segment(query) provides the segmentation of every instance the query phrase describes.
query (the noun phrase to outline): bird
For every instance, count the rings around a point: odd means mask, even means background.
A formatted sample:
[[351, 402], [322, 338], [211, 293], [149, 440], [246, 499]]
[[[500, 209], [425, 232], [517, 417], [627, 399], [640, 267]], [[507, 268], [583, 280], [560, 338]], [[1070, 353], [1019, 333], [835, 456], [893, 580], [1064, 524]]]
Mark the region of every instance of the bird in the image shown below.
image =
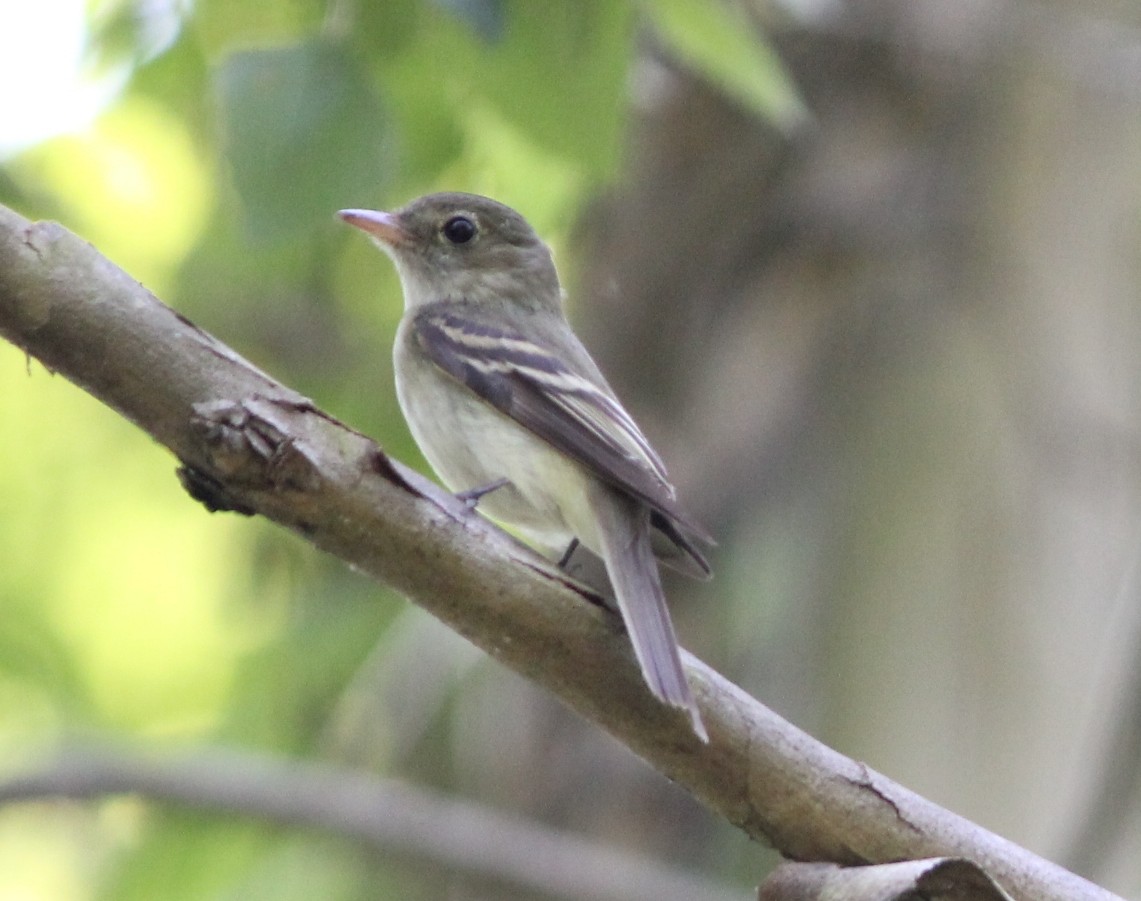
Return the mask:
[[566, 561], [580, 542], [603, 560], [620, 614], [646, 685], [659, 700], [688, 713], [693, 732], [705, 743], [709, 739], [684, 669], [659, 574], [658, 560], [696, 577], [710, 578], [711, 567], [697, 545], [714, 543], [709, 533], [681, 508], [663, 462], [615, 394], [564, 315], [564, 294], [550, 249], [519, 212], [486, 196], [451, 192], [425, 195], [392, 212], [344, 208], [338, 217], [367, 234], [393, 261], [402, 286], [404, 309], [393, 347], [397, 399], [416, 443], [443, 483], [482, 512], [510, 527], [551, 558]]

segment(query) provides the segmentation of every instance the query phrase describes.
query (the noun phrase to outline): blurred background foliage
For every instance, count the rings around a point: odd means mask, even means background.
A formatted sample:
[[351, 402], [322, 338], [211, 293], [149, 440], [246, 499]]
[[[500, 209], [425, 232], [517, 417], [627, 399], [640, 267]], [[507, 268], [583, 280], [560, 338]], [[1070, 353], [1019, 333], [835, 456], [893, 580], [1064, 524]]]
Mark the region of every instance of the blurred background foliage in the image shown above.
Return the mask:
[[[59, 219], [190, 318], [403, 459], [421, 463], [396, 408], [388, 356], [401, 298], [390, 264], [332, 216], [342, 206], [390, 207], [433, 189], [478, 190], [519, 208], [554, 245], [580, 331], [667, 460], [688, 504], [720, 537], [712, 584], [668, 583], [685, 645], [794, 721], [915, 790], [1125, 893], [1141, 894], [1137, 822], [1138, 703], [1141, 366], [1141, 12], [1114, 1], [648, 0], [482, 0], [55, 2], [0, 10], [0, 200], [30, 217]], [[680, 866], [747, 895], [772, 860], [618, 746], [397, 597], [260, 521], [209, 515], [180, 491], [170, 458], [113, 413], [4, 345], [0, 362], [0, 768], [13, 773], [74, 742], [97, 738], [173, 752], [220, 745], [334, 763], [429, 786]], [[322, 836], [129, 797], [94, 803], [34, 803], [0, 809], [0, 896], [33, 899], [531, 898], [535, 895]], [[23, 132], [19, 125], [62, 107], [89, 109], [87, 119]]]

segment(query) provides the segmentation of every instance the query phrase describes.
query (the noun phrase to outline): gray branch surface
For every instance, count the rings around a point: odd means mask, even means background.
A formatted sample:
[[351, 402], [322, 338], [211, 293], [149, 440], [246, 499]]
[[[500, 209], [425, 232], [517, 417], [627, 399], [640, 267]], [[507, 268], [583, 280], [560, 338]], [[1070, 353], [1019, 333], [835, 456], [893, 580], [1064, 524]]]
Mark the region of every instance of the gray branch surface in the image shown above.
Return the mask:
[[973, 863], [959, 859], [938, 858], [842, 869], [832, 864], [788, 863], [780, 865], [759, 889], [757, 901], [918, 901], [1010, 901], [1010, 897]]
[[685, 716], [654, 701], [646, 690], [617, 619], [590, 601], [589, 591], [387, 455], [374, 442], [336, 421], [171, 310], [83, 241], [54, 223], [33, 223], [0, 206], [0, 335], [118, 411], [171, 450], [197, 477], [193, 481], [215, 505], [259, 513], [401, 592], [507, 666], [548, 688], [581, 714], [606, 729], [658, 770], [759, 841], [772, 845], [791, 860], [860, 864], [938, 857], [964, 857], [977, 863], [1019, 901], [1109, 901], [1114, 895], [959, 817], [812, 739], [693, 657], [686, 655], [688, 673], [711, 739], [705, 746], [692, 734]]

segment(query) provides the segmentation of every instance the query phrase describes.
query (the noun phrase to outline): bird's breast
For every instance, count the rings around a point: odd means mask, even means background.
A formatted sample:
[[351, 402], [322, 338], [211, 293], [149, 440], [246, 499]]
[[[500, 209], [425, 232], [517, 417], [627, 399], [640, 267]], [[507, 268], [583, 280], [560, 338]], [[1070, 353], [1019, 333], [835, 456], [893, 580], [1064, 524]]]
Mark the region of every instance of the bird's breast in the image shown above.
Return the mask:
[[395, 376], [398, 401], [417, 445], [447, 488], [455, 492], [486, 486], [506, 477], [511, 483], [479, 499], [479, 511], [519, 530], [530, 541], [556, 554], [576, 535], [589, 547], [594, 546], [594, 521], [587, 502], [583, 468], [502, 413], [491, 407], [398, 336], [395, 353]]

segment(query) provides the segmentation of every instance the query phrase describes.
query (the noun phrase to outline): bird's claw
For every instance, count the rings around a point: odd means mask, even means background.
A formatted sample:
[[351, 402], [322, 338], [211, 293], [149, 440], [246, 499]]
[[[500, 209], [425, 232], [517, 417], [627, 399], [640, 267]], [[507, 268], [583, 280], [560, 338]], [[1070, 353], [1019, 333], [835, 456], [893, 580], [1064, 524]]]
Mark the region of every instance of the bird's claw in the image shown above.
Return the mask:
[[455, 494], [456, 499], [460, 501], [470, 511], [475, 510], [480, 500], [485, 496], [509, 484], [510, 480], [506, 476], [491, 483], [462, 491]]

